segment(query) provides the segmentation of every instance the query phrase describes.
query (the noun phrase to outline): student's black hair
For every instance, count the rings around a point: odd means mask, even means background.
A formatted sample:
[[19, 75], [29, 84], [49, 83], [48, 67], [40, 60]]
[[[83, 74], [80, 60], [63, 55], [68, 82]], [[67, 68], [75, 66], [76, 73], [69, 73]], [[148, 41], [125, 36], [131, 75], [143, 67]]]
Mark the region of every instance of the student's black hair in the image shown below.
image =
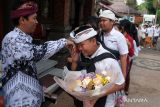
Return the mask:
[[121, 25], [118, 23], [114, 23], [114, 27], [115, 25], [119, 30], [119, 32], [120, 30], [122, 34], [123, 33], [123, 29]]
[[125, 29], [123, 30], [130, 34], [131, 37], [136, 41], [136, 45], [139, 46], [138, 33], [135, 25], [128, 20], [126, 19], [120, 21], [120, 25]]
[[[20, 17], [14, 19], [12, 19], [12, 22], [13, 26], [18, 26], [19, 25], [19, 21]], [[29, 15], [25, 16], [22, 17], [27, 20], [28, 20]]]
[[98, 30], [99, 29], [98, 25], [99, 21], [99, 18], [95, 16], [90, 16], [84, 20], [84, 24], [90, 24], [92, 26], [94, 30]]
[[93, 27], [87, 25], [83, 25], [79, 27], [74, 30], [75, 35], [80, 32], [87, 29], [88, 29]]

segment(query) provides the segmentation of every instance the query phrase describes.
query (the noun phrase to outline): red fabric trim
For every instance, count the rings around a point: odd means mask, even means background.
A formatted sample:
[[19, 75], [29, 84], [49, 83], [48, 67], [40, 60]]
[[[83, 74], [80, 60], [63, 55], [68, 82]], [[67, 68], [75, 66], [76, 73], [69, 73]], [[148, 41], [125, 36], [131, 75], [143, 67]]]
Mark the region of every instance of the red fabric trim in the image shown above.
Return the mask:
[[134, 56], [134, 49], [133, 38], [128, 34], [126, 34], [125, 37], [126, 38], [129, 40], [131, 47], [130, 47], [128, 55], [131, 57]]

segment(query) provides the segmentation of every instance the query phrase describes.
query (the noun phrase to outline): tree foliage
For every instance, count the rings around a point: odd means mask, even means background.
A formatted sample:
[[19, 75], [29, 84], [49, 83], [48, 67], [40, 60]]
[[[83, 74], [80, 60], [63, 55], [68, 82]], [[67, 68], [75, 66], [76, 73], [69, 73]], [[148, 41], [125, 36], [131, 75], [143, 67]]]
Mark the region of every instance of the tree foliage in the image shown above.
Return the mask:
[[135, 8], [137, 4], [137, 1], [135, 0], [126, 0], [127, 4], [128, 5]]
[[153, 0], [148, 0], [144, 1], [146, 2], [146, 9], [147, 9], [149, 14], [156, 14], [156, 10], [154, 6], [153, 5]]
[[137, 9], [141, 11], [147, 11], [147, 7], [146, 9], [147, 5], [147, 3], [145, 2], [139, 5], [137, 5]]
[[160, 23], [160, 0], [145, 0], [145, 2], [147, 5], [146, 4], [146, 9], [147, 9], [149, 14], [153, 14], [157, 15], [157, 23]]
[[153, 0], [153, 6], [155, 9], [160, 8], [160, 0]]

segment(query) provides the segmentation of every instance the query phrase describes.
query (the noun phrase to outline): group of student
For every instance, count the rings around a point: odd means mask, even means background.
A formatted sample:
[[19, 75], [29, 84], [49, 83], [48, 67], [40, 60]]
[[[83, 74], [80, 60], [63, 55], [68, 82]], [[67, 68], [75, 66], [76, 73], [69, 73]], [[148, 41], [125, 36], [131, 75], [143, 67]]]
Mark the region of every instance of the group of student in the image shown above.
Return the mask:
[[[116, 18], [114, 13], [109, 10], [101, 10], [98, 16], [98, 18], [94, 17], [90, 17], [84, 24], [74, 29], [70, 34], [70, 39], [63, 38], [56, 41], [46, 41], [45, 43], [38, 45], [34, 44], [31, 35], [34, 31], [38, 22], [37, 19], [37, 14], [38, 8], [36, 3], [32, 1], [26, 1], [18, 4], [11, 12], [11, 18], [15, 28], [4, 36], [2, 43], [2, 69], [3, 73], [2, 80], [3, 86], [5, 107], [20, 107], [25, 106], [36, 107], [40, 107], [44, 100], [42, 87], [39, 82], [37, 74], [37, 69], [35, 65], [37, 61], [47, 59], [53, 55], [65, 46], [67, 45], [71, 55], [68, 59], [68, 68], [74, 71], [78, 70], [85, 69], [89, 72], [97, 72], [107, 71], [108, 73], [112, 72], [112, 77], [117, 77], [114, 82], [112, 86], [107, 90], [105, 95], [99, 99], [95, 100], [90, 100], [80, 101], [73, 97], [74, 101], [76, 107], [113, 107], [119, 103], [116, 103], [118, 93], [126, 92], [124, 94], [128, 95], [129, 82], [131, 65], [132, 65], [133, 56], [136, 55], [135, 47], [139, 46], [136, 27], [132, 23], [127, 20], [120, 21], [119, 23], [115, 23]], [[86, 65], [81, 65], [80, 61], [81, 62], [91, 63]]]
[[[117, 77], [114, 85], [108, 92], [107, 90], [106, 96], [105, 96], [101, 98], [97, 100], [99, 101], [91, 101], [87, 103], [85, 101], [85, 104], [91, 104], [92, 106], [97, 107], [113, 107], [119, 104], [116, 102], [119, 97], [118, 98], [120, 92], [121, 94], [121, 98], [124, 94], [128, 95], [130, 79], [130, 72], [132, 64], [134, 57], [138, 55], [138, 51], [139, 43], [137, 33], [138, 33], [136, 28], [134, 24], [127, 20], [122, 20], [118, 23], [115, 23], [115, 19], [116, 19], [115, 15], [112, 11], [108, 10], [101, 10], [100, 13], [98, 17], [93, 16], [88, 18], [88, 20], [84, 23], [86, 24], [76, 28], [70, 34], [71, 39], [74, 41], [77, 47], [78, 52], [73, 50], [71, 52], [71, 56], [69, 60], [68, 68], [74, 71], [76, 70], [87, 69], [87, 72], [100, 72], [105, 70], [106, 71], [114, 72], [115, 76], [117, 73], [118, 77]], [[89, 63], [91, 59], [95, 59], [95, 57], [99, 59], [100, 60], [94, 60], [94, 70], [93, 67], [83, 66], [82, 67], [80, 63], [78, 63], [79, 61], [83, 62], [87, 62]], [[74, 100], [76, 107], [83, 107], [83, 102], [79, 101], [75, 97]], [[80, 54], [82, 55], [77, 55]], [[90, 107], [89, 105], [87, 106]]]
[[145, 47], [151, 48], [156, 47], [158, 38], [160, 35], [160, 30], [159, 25], [144, 24], [143, 26], [139, 26], [138, 29], [138, 34], [139, 38], [142, 48]]

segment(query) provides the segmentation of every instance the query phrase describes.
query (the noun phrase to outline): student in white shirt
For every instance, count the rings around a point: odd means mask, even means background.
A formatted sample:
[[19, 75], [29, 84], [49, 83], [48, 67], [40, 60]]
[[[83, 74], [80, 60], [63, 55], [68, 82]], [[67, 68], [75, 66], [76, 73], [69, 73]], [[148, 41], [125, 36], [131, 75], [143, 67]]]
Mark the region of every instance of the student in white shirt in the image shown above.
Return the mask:
[[142, 26], [142, 27], [140, 31], [141, 32], [142, 32], [140, 36], [140, 40], [142, 45], [142, 49], [144, 46], [146, 35], [146, 25]]
[[119, 57], [121, 65], [122, 71], [125, 78], [126, 76], [126, 63], [127, 65], [126, 61], [128, 52], [128, 48], [126, 40], [123, 34], [118, 31], [114, 29], [113, 24], [114, 26], [114, 22], [116, 18], [114, 13], [112, 11], [108, 10], [103, 10], [105, 11], [101, 11], [99, 16], [100, 18], [100, 23], [99, 23], [101, 28], [104, 33], [104, 38], [103, 38], [104, 40], [103, 41], [106, 47], [113, 50], [118, 51], [120, 55]]
[[147, 31], [148, 37], [152, 38], [154, 33], [154, 29], [153, 26], [149, 26], [147, 29]]
[[149, 45], [148, 49], [149, 48], [153, 47], [152, 38], [153, 40], [153, 32], [154, 34], [153, 30], [154, 32], [153, 27], [149, 26], [150, 27], [147, 27], [146, 31], [146, 35], [144, 47], [147, 47], [145, 46]]
[[[94, 63], [95, 69], [95, 71], [89, 71], [92, 72], [96, 72], [96, 73], [104, 71], [104, 70], [108, 72], [106, 73], [112, 74], [111, 77], [112, 78], [113, 76], [113, 79], [115, 75], [117, 75], [117, 79], [116, 77], [115, 80], [114, 84], [106, 93], [107, 98], [105, 103], [102, 101], [93, 101], [94, 103], [89, 102], [91, 101], [84, 101], [85, 105], [83, 106], [88, 107], [88, 106], [93, 107], [114, 107], [115, 105], [115, 92], [119, 90], [123, 87], [124, 79], [122, 72], [117, 60], [113, 58], [114, 56], [108, 51], [104, 49], [100, 43], [98, 43], [95, 37], [97, 34], [97, 33], [92, 27], [88, 26], [82, 26], [78, 28], [77, 28], [73, 31], [72, 32], [70, 36], [71, 36], [72, 40], [76, 43], [78, 51], [76, 51], [72, 50], [71, 55], [71, 59], [73, 60], [70, 60], [72, 70], [76, 70], [76, 69], [79, 65], [78, 66], [79, 57], [79, 53], [81, 53], [86, 57], [90, 59], [94, 59], [96, 57], [100, 57], [98, 56], [104, 54], [109, 54], [113, 57], [111, 58], [105, 58], [100, 61], [98, 61]], [[75, 107], [83, 107], [81, 106], [75, 105], [77, 106]], [[95, 106], [94, 104], [95, 102]]]
[[160, 33], [160, 30], [157, 25], [154, 30], [153, 41], [153, 46], [154, 48], [157, 43], [158, 38]]

